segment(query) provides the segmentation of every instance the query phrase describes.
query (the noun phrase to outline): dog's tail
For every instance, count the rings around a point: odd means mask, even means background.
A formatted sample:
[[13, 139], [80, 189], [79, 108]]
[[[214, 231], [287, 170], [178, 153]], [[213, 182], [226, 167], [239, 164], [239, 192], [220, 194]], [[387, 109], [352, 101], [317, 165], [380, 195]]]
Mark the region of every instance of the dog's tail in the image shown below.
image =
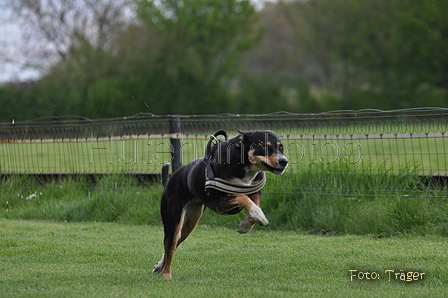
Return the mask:
[[165, 163], [162, 168], [162, 171], [161, 182], [164, 188], [165, 188], [168, 182], [169, 178], [169, 163]]

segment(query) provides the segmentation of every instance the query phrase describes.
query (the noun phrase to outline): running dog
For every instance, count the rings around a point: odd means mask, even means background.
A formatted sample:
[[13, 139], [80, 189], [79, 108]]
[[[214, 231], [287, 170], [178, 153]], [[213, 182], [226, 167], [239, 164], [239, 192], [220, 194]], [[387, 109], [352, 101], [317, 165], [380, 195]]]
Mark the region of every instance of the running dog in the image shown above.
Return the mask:
[[[162, 182], [164, 189], [161, 200], [161, 215], [164, 227], [164, 253], [161, 260], [155, 265], [153, 273], [162, 273], [163, 278], [168, 279], [172, 277], [171, 265], [174, 253], [179, 244], [185, 240], [197, 224], [206, 207], [220, 214], [235, 214], [245, 209], [248, 214], [238, 225], [237, 232], [242, 233], [248, 233], [256, 223], [262, 226], [269, 226], [269, 222], [260, 207], [261, 192], [266, 180], [264, 170], [278, 175], [283, 174], [288, 164], [288, 160], [283, 153], [283, 146], [278, 136], [272, 131], [239, 132], [239, 135], [229, 140], [225, 131], [221, 130], [211, 136], [207, 145], [205, 157], [200, 158], [181, 167], [172, 174], [168, 181], [168, 164], [164, 165], [162, 171]], [[223, 136], [226, 140], [218, 140], [218, 136]]]

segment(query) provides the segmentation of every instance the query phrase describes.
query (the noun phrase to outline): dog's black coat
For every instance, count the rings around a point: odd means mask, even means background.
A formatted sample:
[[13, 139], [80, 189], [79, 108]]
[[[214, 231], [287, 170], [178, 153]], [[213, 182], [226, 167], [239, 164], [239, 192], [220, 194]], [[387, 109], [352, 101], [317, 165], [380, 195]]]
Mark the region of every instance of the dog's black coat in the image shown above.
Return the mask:
[[[172, 256], [176, 248], [188, 235], [196, 224], [206, 207], [220, 214], [236, 214], [243, 208], [250, 212], [254, 202], [258, 207], [261, 196], [261, 191], [251, 195], [231, 194], [218, 191], [206, 191], [204, 186], [207, 178], [206, 169], [214, 176], [236, 184], [247, 185], [262, 171], [268, 171], [281, 175], [289, 162], [283, 154], [283, 147], [278, 136], [270, 131], [257, 131], [255, 132], [243, 133], [227, 141], [220, 141], [214, 146], [210, 146], [206, 156], [181, 167], [173, 173], [170, 179], [166, 182], [167, 176], [161, 178], [165, 187], [161, 202], [161, 213], [165, 235], [164, 241], [165, 251], [164, 257], [155, 267], [154, 272], [161, 272], [165, 278], [171, 278], [171, 271], [170, 267]], [[268, 225], [267, 220], [254, 219], [249, 216], [250, 224], [258, 223], [262, 225]], [[224, 131], [218, 131], [212, 138], [221, 135], [226, 136]]]

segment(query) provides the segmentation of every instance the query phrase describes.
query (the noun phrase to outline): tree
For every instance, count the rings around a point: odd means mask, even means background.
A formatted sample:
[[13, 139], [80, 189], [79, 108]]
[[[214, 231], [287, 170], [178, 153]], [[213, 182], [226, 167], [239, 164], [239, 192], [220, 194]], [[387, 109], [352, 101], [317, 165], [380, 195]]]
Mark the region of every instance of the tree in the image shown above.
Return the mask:
[[158, 89], [163, 85], [164, 92], [160, 92], [157, 97], [148, 99], [151, 103], [162, 100], [166, 103], [165, 110], [170, 113], [196, 113], [199, 106], [203, 112], [213, 113], [226, 110], [226, 89], [224, 83], [237, 73], [240, 56], [243, 51], [255, 45], [259, 38], [258, 32], [254, 32], [253, 25], [255, 21], [255, 11], [249, 0], [219, 0], [185, 1], [164, 0], [160, 1], [143, 1], [137, 0], [139, 18], [152, 30], [158, 30], [162, 35], [160, 55], [152, 63], [153, 70], [158, 72]]
[[[344, 93], [353, 92], [359, 95], [362, 89], [364, 94], [370, 94], [372, 99], [376, 99], [375, 106], [383, 108], [401, 108], [425, 105], [446, 105], [448, 97], [448, 70], [446, 66], [448, 62], [448, 22], [445, 14], [448, 8], [448, 3], [443, 0], [426, 1], [422, 0], [381, 0], [377, 1], [361, 0], [348, 0], [340, 2], [340, 10], [334, 10], [341, 26], [341, 31], [345, 35], [339, 35], [334, 44], [334, 52], [346, 68], [345, 79], [350, 82]], [[331, 0], [313, 0], [326, 3]]]
[[[273, 14], [270, 19], [274, 26], [280, 28], [277, 32], [269, 28], [266, 37], [271, 39], [262, 43], [274, 46], [287, 42], [285, 46], [275, 52], [260, 63], [268, 62], [264, 68], [281, 74], [287, 70], [308, 81], [313, 87], [315, 96], [322, 106], [343, 109], [377, 108], [392, 109], [427, 105], [446, 106], [448, 98], [448, 19], [445, 15], [448, 10], [448, 2], [444, 0], [375, 0], [311, 0], [307, 1], [281, 1], [261, 11], [265, 15]], [[287, 54], [282, 55], [276, 54], [289, 47], [296, 55], [296, 59], [285, 63]]]
[[[259, 36], [254, 30], [255, 11], [248, 0], [190, 1], [136, 1], [138, 5], [134, 6], [127, 0], [116, 1], [108, 0], [79, 0], [75, 1], [61, 0], [21, 0], [12, 3], [17, 14], [25, 18], [24, 22], [34, 25], [34, 32], [46, 40], [49, 45], [48, 52], [39, 52], [43, 56], [48, 55], [54, 59], [42, 78], [26, 93], [33, 99], [35, 110], [49, 115], [78, 114], [92, 118], [111, 117], [147, 112], [159, 114], [178, 113], [184, 114], [199, 113], [214, 113], [229, 111], [229, 93], [227, 84], [238, 71], [238, 64], [241, 53], [255, 44]], [[139, 20], [133, 18], [136, 14], [131, 7], [138, 7]]]
[[8, 0], [6, 7], [10, 8], [26, 30], [23, 46], [19, 50], [25, 53], [28, 58], [24, 65], [39, 67], [45, 69], [47, 65], [53, 65], [68, 58], [69, 54], [87, 43], [94, 49], [100, 51], [110, 50], [112, 46], [111, 42], [121, 30], [123, 26], [135, 19], [130, 8], [132, 0]]

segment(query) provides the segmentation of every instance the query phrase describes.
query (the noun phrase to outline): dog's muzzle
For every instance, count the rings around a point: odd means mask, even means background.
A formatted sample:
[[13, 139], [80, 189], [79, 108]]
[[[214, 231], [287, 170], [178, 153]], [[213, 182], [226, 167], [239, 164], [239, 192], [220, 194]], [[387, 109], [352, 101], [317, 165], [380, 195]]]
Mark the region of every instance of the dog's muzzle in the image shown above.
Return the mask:
[[288, 165], [288, 160], [285, 156], [281, 155], [280, 157], [279, 155], [278, 161], [272, 164], [272, 166], [264, 162], [260, 161], [261, 165], [265, 167], [266, 169], [275, 174], [279, 175], [283, 174], [286, 169]]
[[288, 165], [288, 159], [284, 156], [280, 156], [278, 160], [278, 167], [274, 169], [273, 173], [276, 174], [280, 175], [283, 174], [286, 169]]

